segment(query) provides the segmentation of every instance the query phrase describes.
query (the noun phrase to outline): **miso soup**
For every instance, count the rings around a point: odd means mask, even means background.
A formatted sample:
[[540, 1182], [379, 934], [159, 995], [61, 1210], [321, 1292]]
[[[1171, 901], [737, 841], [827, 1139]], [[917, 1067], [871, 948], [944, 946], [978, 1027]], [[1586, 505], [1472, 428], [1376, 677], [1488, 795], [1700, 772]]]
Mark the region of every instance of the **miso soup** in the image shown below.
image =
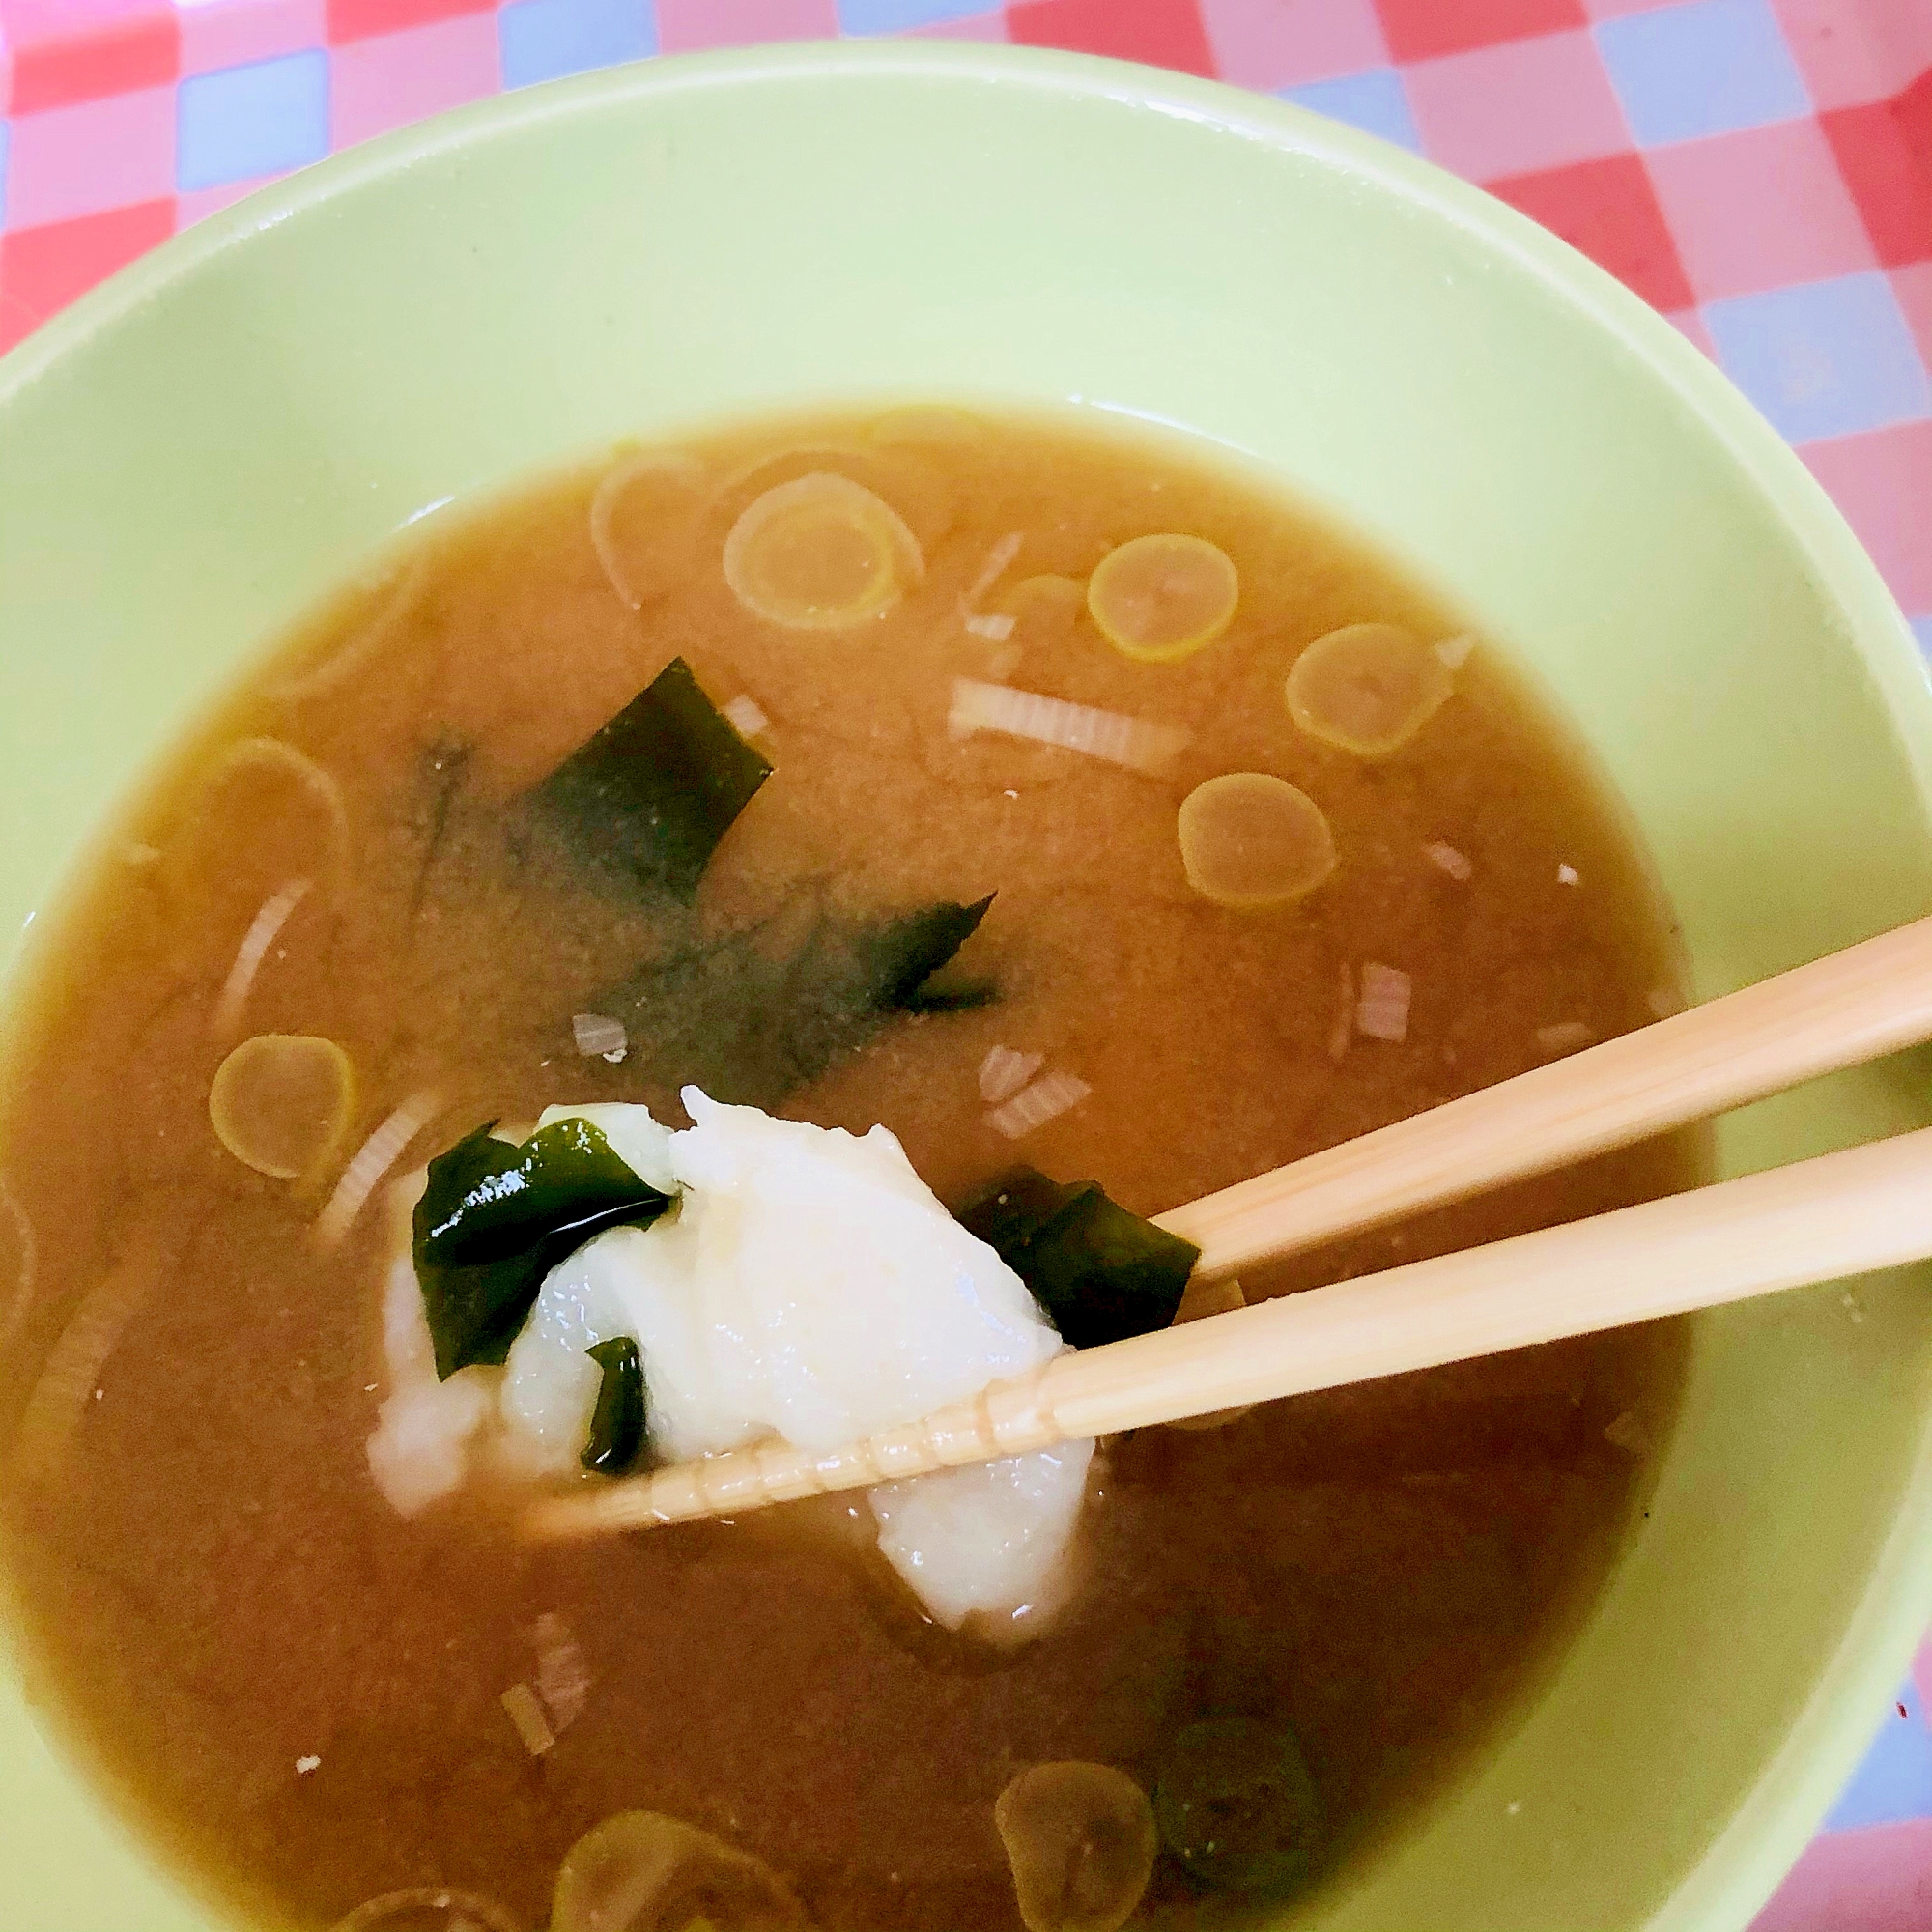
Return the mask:
[[[277, 645], [169, 765], [80, 883], [29, 1009], [15, 1016], [0, 1142], [5, 1563], [34, 1689], [165, 1855], [242, 1922], [281, 1927], [813, 1926], [842, 1932], [1256, 1923], [1407, 1829], [1524, 1707], [1614, 1559], [1672, 1418], [1683, 1343], [1674, 1324], [1592, 1338], [1100, 1441], [1065, 1502], [1078, 1517], [1052, 1600], [955, 1618], [909, 1587], [863, 1493], [605, 1540], [541, 1543], [524, 1525], [529, 1495], [643, 1465], [668, 1410], [651, 1340], [576, 1377], [601, 1405], [543, 1468], [506, 1453], [504, 1350], [564, 1242], [452, 1340], [409, 1214], [428, 1164], [459, 1149], [506, 1173], [546, 1109], [631, 1102], [682, 1129], [681, 1091], [858, 1135], [883, 1122], [937, 1200], [959, 1211], [1018, 1167], [1144, 1217], [1647, 1022], [1680, 1003], [1669, 920], [1614, 802], [1495, 641], [1377, 551], [1218, 457], [1074, 415], [1007, 416], [933, 406], [770, 422], [642, 447], [424, 525]], [[1698, 1178], [1693, 1142], [1652, 1143], [1260, 1271], [1201, 1306], [1273, 1295], [1629, 1203]], [[595, 1887], [650, 1859], [703, 1876], [631, 1917], [596, 1917]], [[393, 1403], [409, 1347], [437, 1420], [425, 1448]]]

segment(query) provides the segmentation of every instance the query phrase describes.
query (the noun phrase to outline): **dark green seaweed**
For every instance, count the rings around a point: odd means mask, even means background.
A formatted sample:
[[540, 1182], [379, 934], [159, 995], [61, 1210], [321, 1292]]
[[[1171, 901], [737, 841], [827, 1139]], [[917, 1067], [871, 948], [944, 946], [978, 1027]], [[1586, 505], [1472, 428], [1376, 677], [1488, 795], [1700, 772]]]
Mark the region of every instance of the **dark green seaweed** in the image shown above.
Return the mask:
[[1170, 1325], [1200, 1249], [1116, 1205], [1094, 1181], [1059, 1184], [1036, 1170], [1022, 1166], [1002, 1178], [956, 1214], [962, 1226], [996, 1250], [1027, 1285], [1065, 1341], [1086, 1349]]
[[467, 783], [474, 748], [452, 738], [439, 737], [424, 749], [419, 764], [416, 834], [422, 845], [411, 905], [412, 919], [420, 912], [442, 854], [455, 806]]
[[1286, 1892], [1307, 1877], [1321, 1838], [1321, 1809], [1317, 1789], [1297, 1742], [1288, 1727], [1238, 1715], [1211, 1717], [1183, 1729], [1164, 1747], [1156, 1765], [1152, 1808], [1162, 1841], [1193, 1880], [1207, 1889], [1251, 1894]]
[[773, 770], [713, 704], [681, 656], [528, 794], [535, 808], [565, 837], [571, 852], [643, 894], [690, 901], [718, 843]]
[[980, 924], [991, 902], [990, 896], [970, 906], [949, 901], [871, 921], [820, 910], [806, 922], [790, 921], [782, 937], [769, 923], [688, 947], [657, 961], [598, 1003], [627, 1025], [632, 1063], [647, 1081], [669, 1087], [695, 1082], [715, 1099], [771, 1108], [865, 1041], [894, 1013], [935, 1013], [986, 1002], [994, 992], [983, 980], [949, 985], [938, 976]]
[[862, 930], [854, 948], [862, 965], [857, 990], [871, 1010], [944, 1011], [988, 1004], [997, 994], [989, 981], [970, 981], [952, 988], [930, 984], [975, 932], [992, 904], [992, 894], [970, 905], [945, 900]]
[[638, 1462], [645, 1447], [646, 1418], [643, 1377], [638, 1347], [629, 1336], [619, 1336], [592, 1346], [586, 1352], [599, 1365], [602, 1375], [587, 1444], [581, 1458], [583, 1466], [592, 1472], [614, 1476], [623, 1475]]
[[494, 1139], [488, 1122], [429, 1164], [427, 1184], [412, 1220], [412, 1254], [441, 1379], [473, 1363], [500, 1364], [533, 1304], [545, 1274], [594, 1235], [618, 1225], [648, 1225], [668, 1207], [668, 1197], [640, 1179], [611, 1150], [600, 1130], [584, 1120], [565, 1118], [517, 1146]]
[[720, 1100], [771, 1107], [864, 1041], [890, 1013], [935, 1014], [987, 1005], [997, 994], [987, 979], [949, 979], [944, 970], [982, 920], [991, 898], [970, 905], [945, 900], [900, 914], [867, 920], [820, 910], [808, 920], [810, 889], [758, 926], [715, 938], [698, 938], [689, 905], [717, 844], [773, 769], [718, 712], [681, 657], [526, 797], [571, 856], [657, 904], [684, 933], [667, 952], [598, 1002], [627, 1026], [632, 1070], [659, 1089], [696, 1082]]

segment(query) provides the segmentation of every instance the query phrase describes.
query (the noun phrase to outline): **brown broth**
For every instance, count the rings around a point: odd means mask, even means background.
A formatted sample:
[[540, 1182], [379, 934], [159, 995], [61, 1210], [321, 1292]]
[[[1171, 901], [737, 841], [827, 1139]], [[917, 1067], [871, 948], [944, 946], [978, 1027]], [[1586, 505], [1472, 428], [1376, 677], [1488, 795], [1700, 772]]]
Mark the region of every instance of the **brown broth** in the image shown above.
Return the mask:
[[[380, 1213], [327, 1256], [304, 1239], [319, 1195], [244, 1170], [210, 1133], [211, 1011], [255, 909], [297, 874], [319, 878], [264, 960], [243, 1029], [328, 1035], [358, 1069], [354, 1147], [404, 1096], [434, 1087], [444, 1105], [416, 1160], [491, 1116], [525, 1122], [555, 1100], [645, 1099], [675, 1120], [675, 1067], [578, 1057], [569, 1025], [643, 958], [758, 922], [999, 895], [963, 961], [999, 979], [985, 1009], [895, 1020], [784, 1104], [821, 1124], [888, 1123], [945, 1199], [1022, 1157], [1151, 1213], [1536, 1065], [1538, 1029], [1576, 1020], [1601, 1038], [1644, 1023], [1677, 980], [1667, 920], [1625, 826], [1577, 751], [1492, 650], [1477, 649], [1448, 703], [1406, 748], [1372, 763], [1298, 734], [1281, 686], [1300, 647], [1336, 625], [1382, 619], [1437, 639], [1466, 627], [1380, 555], [1193, 448], [1060, 419], [931, 422], [884, 485], [926, 546], [923, 589], [863, 631], [799, 636], [747, 617], [716, 569], [728, 507], [699, 524], [685, 582], [635, 613], [612, 593], [587, 535], [598, 467], [421, 534], [398, 563], [306, 623], [172, 768], [82, 891], [14, 1050], [0, 1170], [37, 1242], [33, 1295], [0, 1369], [0, 1418], [14, 1431], [54, 1340], [103, 1280], [131, 1311], [44, 1479], [8, 1465], [6, 1559], [33, 1687], [171, 1857], [245, 1918], [324, 1927], [368, 1896], [421, 1883], [470, 1887], [539, 1926], [561, 1854], [599, 1818], [631, 1806], [673, 1812], [757, 1852], [791, 1878], [822, 1927], [943, 1932], [1017, 1925], [992, 1800], [1028, 1762], [1085, 1756], [1147, 1776], [1159, 1743], [1198, 1711], [1250, 1704], [1293, 1722], [1322, 1792], [1337, 1871], [1405, 1822], [1523, 1707], [1608, 1568], [1649, 1468], [1604, 1435], [1628, 1410], [1665, 1436], [1683, 1360], [1681, 1328], [1639, 1329], [1270, 1406], [1214, 1432], [1145, 1431], [1104, 1448], [1087, 1523], [1089, 1580], [1048, 1634], [1009, 1656], [925, 1626], [838, 1504], [582, 1547], [529, 1548], [474, 1493], [402, 1521], [372, 1487], [364, 1453], [382, 1389]], [[1158, 779], [1005, 738], [948, 739], [949, 679], [987, 675], [1006, 647], [961, 632], [956, 601], [998, 537], [1026, 532], [1018, 577], [1089, 571], [1114, 543], [1162, 527], [1211, 536], [1239, 566], [1242, 605], [1227, 636], [1180, 665], [1129, 663], [1083, 620], [1058, 642], [1020, 638], [1015, 685], [1187, 724], [1193, 742]], [[749, 692], [769, 715], [773, 778], [727, 837], [684, 924], [626, 907], [519, 827], [511, 802], [677, 655], [720, 703]], [[1234, 913], [1191, 893], [1174, 838], [1176, 806], [1207, 776], [1271, 770], [1315, 796], [1336, 831], [1338, 872], [1298, 905]], [[1696, 1179], [1695, 1143], [1646, 1145], [1248, 1277], [1251, 1299], [1610, 1208]], [[350, 863], [330, 871], [316, 814], [242, 783], [209, 807], [203, 789], [227, 745], [273, 735], [326, 766], [349, 802]], [[498, 1698], [534, 1670], [533, 1625], [566, 1618], [595, 1678], [585, 1711], [541, 1759], [526, 1753]], [[1015, 1148], [988, 1127], [975, 1074], [999, 1042], [1078, 1072], [1093, 1096]], [[1342, 973], [1373, 959], [1414, 975], [1408, 1038], [1330, 1048]], [[692, 444], [715, 477], [793, 442], [875, 449], [867, 417], [740, 430]], [[1146, 1909], [1189, 1918], [1187, 1885], [1163, 1861]], [[1449, 879], [1423, 853], [1440, 839], [1471, 858], [1473, 878]]]

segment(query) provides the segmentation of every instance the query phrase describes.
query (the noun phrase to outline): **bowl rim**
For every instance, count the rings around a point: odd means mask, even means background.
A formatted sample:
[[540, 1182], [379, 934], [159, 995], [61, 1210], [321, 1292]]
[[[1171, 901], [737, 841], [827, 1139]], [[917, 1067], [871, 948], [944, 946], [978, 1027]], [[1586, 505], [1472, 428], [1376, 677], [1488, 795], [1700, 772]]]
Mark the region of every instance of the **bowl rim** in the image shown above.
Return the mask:
[[[865, 76], [888, 85], [964, 80], [1092, 99], [1196, 123], [1262, 147], [1308, 156], [1460, 231], [1604, 337], [1603, 347], [1670, 392], [1761, 498], [1842, 624], [1833, 642], [1860, 657], [1896, 728], [1896, 746], [1919, 795], [1932, 808], [1932, 675], [1897, 603], [1841, 514], [1798, 455], [1712, 360], [1664, 316], [1575, 248], [1500, 200], [1409, 151], [1262, 92], [1098, 56], [961, 40], [874, 38], [789, 42], [648, 58], [490, 96], [325, 157], [196, 222], [87, 291], [0, 356], [0, 416], [65, 359], [208, 262], [295, 216], [316, 212], [358, 187], [510, 131], [564, 121], [592, 108], [688, 91]], [[1932, 1616], [1932, 1402], [1924, 1403], [1918, 1453], [1896, 1516], [1834, 1651], [1821, 1659], [1808, 1698], [1739, 1804], [1674, 1881], [1645, 1932], [1701, 1932], [1746, 1924], [1789, 1870], [1857, 1765]]]

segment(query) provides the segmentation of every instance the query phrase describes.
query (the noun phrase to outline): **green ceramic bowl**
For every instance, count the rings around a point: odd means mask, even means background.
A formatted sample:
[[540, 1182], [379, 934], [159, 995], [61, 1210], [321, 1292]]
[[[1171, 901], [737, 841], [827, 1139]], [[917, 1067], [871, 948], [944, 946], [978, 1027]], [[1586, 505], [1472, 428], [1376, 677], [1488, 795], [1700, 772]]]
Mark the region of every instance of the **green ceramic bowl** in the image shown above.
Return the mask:
[[[134, 267], [0, 362], [0, 917], [10, 949], [127, 789], [273, 631], [409, 518], [630, 433], [810, 402], [884, 395], [1078, 401], [1189, 429], [1263, 463], [1413, 560], [1533, 667], [1619, 782], [1682, 915], [1699, 992], [1714, 995], [1928, 909], [1932, 703], [1911, 639], [1869, 562], [1796, 459], [1691, 346], [1604, 273], [1498, 204], [1389, 148], [1277, 103], [1142, 69], [957, 44], [791, 47], [642, 66], [493, 101], [373, 145], [260, 194]], [[1850, 1771], [1932, 1607], [1932, 1300], [1903, 1275], [1715, 1315], [1701, 1323], [1685, 1412], [1649, 1514], [1545, 1695], [1464, 1784], [1300, 1919], [1335, 1932], [1744, 1927]], [[211, 1920], [42, 1742], [16, 1691], [0, 1692], [0, 1866], [9, 1932], [187, 1932]], [[1925, 1066], [1903, 1060], [1737, 1116], [1720, 1137], [1732, 1172], [1927, 1121]]]

